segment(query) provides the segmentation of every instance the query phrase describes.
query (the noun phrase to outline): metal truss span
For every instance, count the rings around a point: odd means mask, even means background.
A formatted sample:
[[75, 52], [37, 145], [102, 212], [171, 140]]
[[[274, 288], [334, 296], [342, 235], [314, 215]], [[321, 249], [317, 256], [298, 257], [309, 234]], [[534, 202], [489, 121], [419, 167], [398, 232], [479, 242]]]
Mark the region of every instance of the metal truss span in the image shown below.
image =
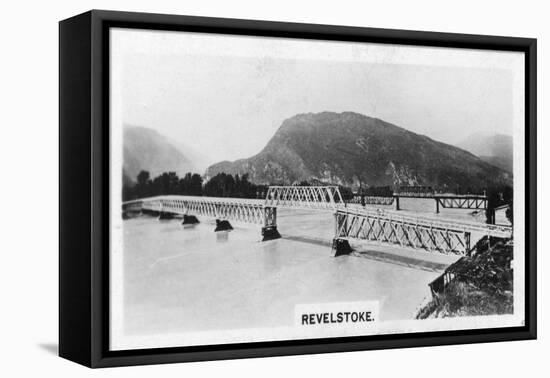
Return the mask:
[[336, 186], [269, 186], [265, 201], [265, 206], [287, 207], [322, 210], [335, 210], [339, 207], [344, 207], [345, 205], [338, 187]]
[[186, 215], [206, 216], [214, 218], [261, 225], [265, 227], [276, 226], [276, 208], [264, 206], [263, 201], [246, 199], [207, 197], [179, 196], [166, 196], [162, 197], [155, 197], [141, 200], [143, 210], [161, 213], [166, 213]]
[[472, 196], [466, 196], [462, 197], [435, 197], [439, 207], [439, 205], [443, 208], [468, 209], [487, 209], [487, 201], [486, 197]]
[[366, 212], [353, 212], [338, 210], [336, 214], [336, 239], [352, 239], [372, 241], [383, 244], [394, 245], [406, 248], [419, 249], [447, 254], [467, 254], [470, 249], [470, 231], [445, 227], [440, 224], [435, 225], [415, 222], [409, 220], [396, 218], [382, 214]]

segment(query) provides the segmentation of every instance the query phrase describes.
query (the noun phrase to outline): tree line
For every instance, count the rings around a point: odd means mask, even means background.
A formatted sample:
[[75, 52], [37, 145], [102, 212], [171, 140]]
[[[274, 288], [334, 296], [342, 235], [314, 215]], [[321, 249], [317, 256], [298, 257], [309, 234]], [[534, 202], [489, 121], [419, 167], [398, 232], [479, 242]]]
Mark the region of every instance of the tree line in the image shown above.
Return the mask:
[[250, 182], [248, 174], [240, 176], [221, 173], [214, 176], [204, 184], [202, 176], [196, 173], [186, 173], [184, 177], [180, 178], [175, 172], [165, 172], [151, 179], [149, 171], [142, 170], [137, 176], [135, 182], [125, 182], [123, 185], [123, 201], [162, 195], [177, 195], [200, 196], [247, 198], [264, 198], [267, 188], [265, 185], [257, 185]]
[[[202, 176], [196, 173], [187, 173], [181, 178], [174, 172], [165, 172], [151, 179], [149, 171], [142, 170], [137, 176], [135, 182], [124, 182], [123, 187], [123, 201], [162, 195], [178, 195], [247, 198], [265, 198], [268, 185], [258, 185], [251, 182], [248, 174], [240, 175], [235, 175], [220, 173], [204, 182]], [[495, 208], [505, 204], [510, 205], [505, 215], [513, 224], [513, 189], [509, 186], [494, 186], [486, 189], [487, 201], [486, 219], [487, 223], [495, 223]], [[393, 196], [393, 188], [388, 186], [360, 188], [359, 194], [374, 196]], [[339, 186], [344, 201], [348, 201], [355, 195], [350, 187]], [[305, 186], [311, 186], [311, 182], [303, 181], [296, 185]]]

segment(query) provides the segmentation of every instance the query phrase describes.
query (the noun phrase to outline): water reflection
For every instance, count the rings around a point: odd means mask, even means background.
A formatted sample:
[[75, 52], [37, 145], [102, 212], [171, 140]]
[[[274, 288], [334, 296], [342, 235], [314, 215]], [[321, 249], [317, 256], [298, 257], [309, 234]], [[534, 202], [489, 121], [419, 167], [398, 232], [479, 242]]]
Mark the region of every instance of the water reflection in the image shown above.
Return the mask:
[[263, 258], [259, 260], [263, 262], [263, 268], [266, 273], [270, 274], [279, 271], [282, 267], [285, 261], [283, 254], [279, 253], [281, 248], [281, 244], [276, 242], [268, 242], [261, 246], [262, 250]]
[[229, 231], [217, 231], [219, 232], [215, 232], [216, 236], [216, 241], [219, 243], [224, 243], [228, 241], [229, 239]]

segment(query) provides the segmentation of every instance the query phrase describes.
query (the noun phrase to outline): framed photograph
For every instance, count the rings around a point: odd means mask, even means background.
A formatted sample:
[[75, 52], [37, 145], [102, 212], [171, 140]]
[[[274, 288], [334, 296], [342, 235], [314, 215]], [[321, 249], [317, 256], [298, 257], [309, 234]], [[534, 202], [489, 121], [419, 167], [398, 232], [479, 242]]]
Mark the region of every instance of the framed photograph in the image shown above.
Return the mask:
[[95, 10], [60, 22], [60, 299], [59, 355], [90, 367], [161, 363], [527, 339], [536, 338], [536, 39], [102, 11]]

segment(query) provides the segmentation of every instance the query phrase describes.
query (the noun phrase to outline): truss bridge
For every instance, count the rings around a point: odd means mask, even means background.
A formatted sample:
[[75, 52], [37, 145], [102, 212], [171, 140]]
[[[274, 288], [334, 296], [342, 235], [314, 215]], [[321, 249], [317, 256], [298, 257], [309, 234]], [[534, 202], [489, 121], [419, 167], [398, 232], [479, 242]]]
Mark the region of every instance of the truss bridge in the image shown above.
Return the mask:
[[[370, 209], [357, 205], [357, 201], [368, 202], [379, 205], [386, 205], [395, 200], [395, 210], [399, 210], [399, 196], [387, 197], [365, 196], [346, 205], [337, 186], [270, 186], [267, 192], [265, 200], [171, 195], [147, 198], [123, 203], [123, 217], [128, 217], [130, 213], [140, 212], [154, 215], [162, 219], [183, 218], [183, 224], [199, 223], [198, 216], [214, 217], [217, 223], [215, 231], [232, 230], [231, 221], [260, 225], [262, 229], [263, 240], [275, 239], [280, 237], [277, 227], [277, 208], [290, 208], [332, 211], [335, 215], [335, 233], [333, 241], [335, 255], [348, 253], [352, 250], [348, 241], [360, 240], [407, 248], [419, 249], [447, 254], [465, 254], [469, 252], [472, 235], [476, 237], [484, 235], [508, 238], [512, 236], [512, 227], [489, 225], [480, 223], [433, 219], [426, 216], [419, 217], [407, 216], [397, 211], [377, 209]], [[423, 198], [434, 198], [439, 213], [439, 206], [446, 208], [467, 208], [486, 209], [486, 198], [482, 196], [467, 196], [435, 195], [427, 197], [422, 194]]]
[[336, 221], [336, 228], [334, 244], [337, 255], [351, 251], [348, 240], [364, 240], [389, 245], [439, 252], [445, 254], [469, 254], [472, 233], [482, 234], [490, 236], [507, 237], [512, 237], [512, 228], [479, 224], [434, 220], [427, 218], [408, 217], [382, 211], [364, 210], [360, 211], [343, 209], [338, 209], [335, 215]]
[[345, 203], [337, 186], [270, 186], [267, 192], [265, 202], [266, 206], [286, 207], [321, 210], [335, 210], [340, 207], [345, 207]]
[[436, 212], [439, 212], [440, 207], [444, 208], [465, 209], [474, 209], [483, 210], [487, 209], [487, 199], [485, 196], [467, 195], [462, 196], [435, 196], [434, 198], [436, 202]]

